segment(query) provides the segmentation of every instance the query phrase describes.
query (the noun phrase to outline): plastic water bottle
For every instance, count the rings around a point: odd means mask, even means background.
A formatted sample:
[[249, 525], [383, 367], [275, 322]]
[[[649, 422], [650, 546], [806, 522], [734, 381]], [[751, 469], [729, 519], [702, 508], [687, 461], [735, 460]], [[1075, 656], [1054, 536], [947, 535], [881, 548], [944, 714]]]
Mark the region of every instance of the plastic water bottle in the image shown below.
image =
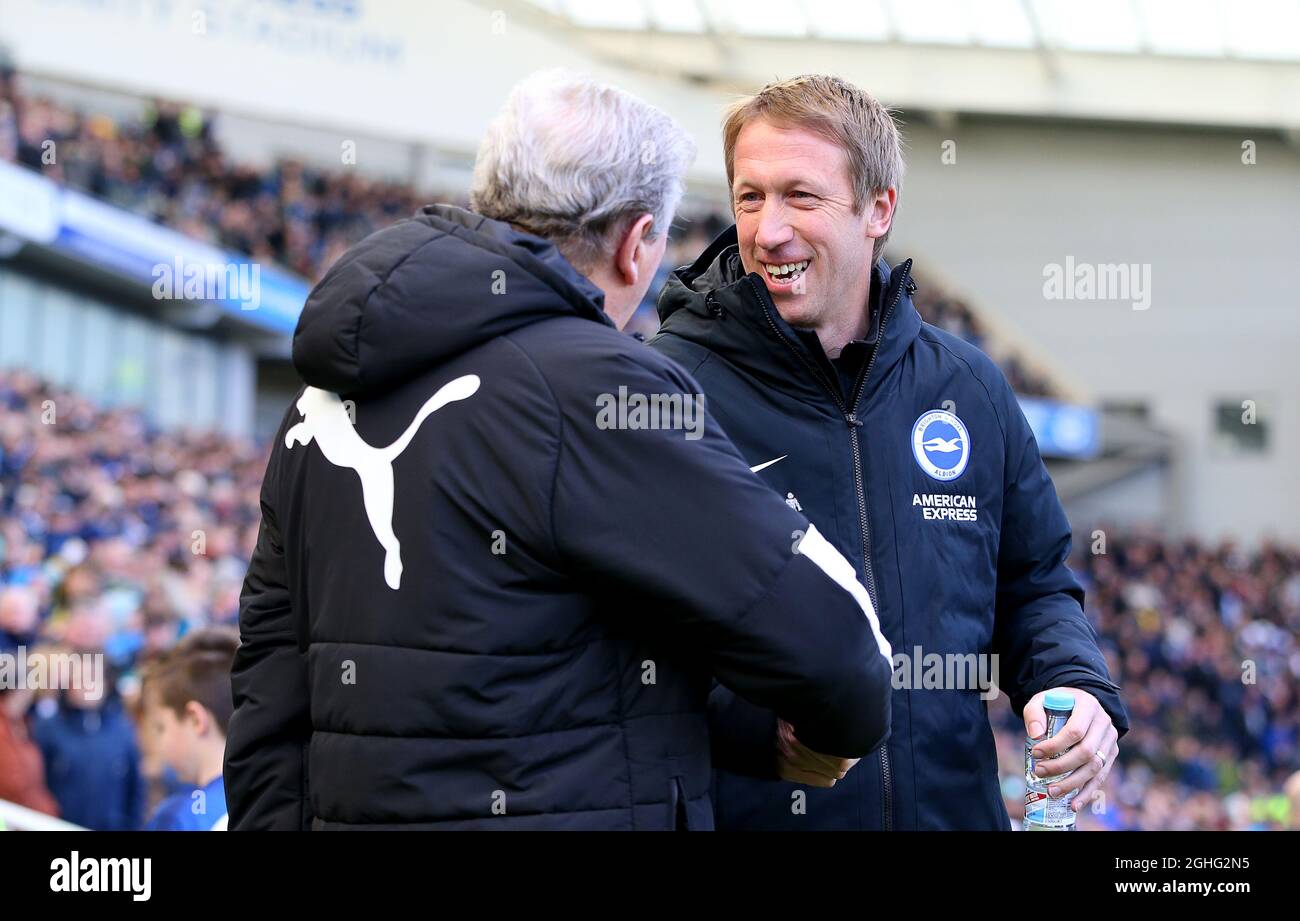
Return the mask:
[[[1077, 790], [1073, 790], [1059, 798], [1052, 798], [1048, 792], [1049, 785], [1066, 779], [1073, 771], [1040, 777], [1034, 771], [1037, 763], [1032, 754], [1034, 744], [1056, 735], [1070, 718], [1074, 705], [1074, 697], [1066, 692], [1054, 691], [1045, 695], [1044, 704], [1047, 726], [1044, 735], [1036, 739], [1026, 738], [1025, 749], [1026, 771], [1025, 778], [1026, 786], [1023, 830], [1028, 831], [1075, 831], [1076, 815], [1071, 806]], [[1041, 763], [1050, 765], [1054, 759], [1049, 759]]]

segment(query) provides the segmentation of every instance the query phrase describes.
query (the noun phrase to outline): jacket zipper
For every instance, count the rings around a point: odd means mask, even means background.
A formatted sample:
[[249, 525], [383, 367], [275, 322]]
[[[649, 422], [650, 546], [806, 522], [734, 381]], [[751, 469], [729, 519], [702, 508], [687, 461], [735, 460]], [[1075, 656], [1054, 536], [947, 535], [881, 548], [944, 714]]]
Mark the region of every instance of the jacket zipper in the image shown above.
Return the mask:
[[[756, 284], [751, 275], [746, 278], [759, 300], [770, 328], [791, 351], [813, 374], [840, 410], [849, 426], [849, 437], [853, 460], [855, 487], [862, 531], [864, 568], [869, 596], [878, 609], [877, 594], [871, 560], [870, 527], [863, 475], [858, 430], [864, 424], [857, 417], [857, 407], [884, 338], [886, 324], [908, 284], [908, 275], [912, 261], [909, 259], [902, 264], [896, 294], [882, 314], [875, 347], [850, 396], [850, 405], [846, 407], [836, 387], [832, 386], [820, 369], [810, 363], [777, 327], [771, 315], [770, 298], [766, 289]], [[893, 830], [894, 819], [892, 771], [886, 743], [881, 745], [878, 751], [883, 786], [882, 805], [884, 831]]]

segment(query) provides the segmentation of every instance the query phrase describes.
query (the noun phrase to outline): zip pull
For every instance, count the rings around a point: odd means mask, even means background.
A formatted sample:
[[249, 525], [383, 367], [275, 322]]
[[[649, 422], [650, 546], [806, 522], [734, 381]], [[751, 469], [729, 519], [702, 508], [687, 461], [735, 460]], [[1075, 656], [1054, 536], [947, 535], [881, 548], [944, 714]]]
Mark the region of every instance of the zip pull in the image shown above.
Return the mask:
[[711, 291], [706, 296], [706, 307], [711, 315], [718, 319], [723, 319], [725, 315], [724, 309]]
[[862, 420], [858, 419], [856, 413], [850, 412], [845, 417], [850, 426], [857, 427], [862, 427], [863, 424]]

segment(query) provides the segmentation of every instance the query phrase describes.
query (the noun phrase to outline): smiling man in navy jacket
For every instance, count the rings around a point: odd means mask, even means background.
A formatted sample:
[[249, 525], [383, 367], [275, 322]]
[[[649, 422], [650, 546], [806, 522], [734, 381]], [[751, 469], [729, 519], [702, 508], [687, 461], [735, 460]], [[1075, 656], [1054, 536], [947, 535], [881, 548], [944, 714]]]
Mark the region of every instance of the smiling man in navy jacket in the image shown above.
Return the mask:
[[[1048, 757], [1063, 752], [1057, 770], [1076, 769], [1059, 792], [1078, 789], [1078, 809], [1095, 797], [1112, 765], [1128, 718], [1082, 607], [1082, 590], [1066, 566], [1071, 533], [1029, 427], [1004, 376], [980, 350], [922, 322], [911, 301], [910, 261], [892, 269], [878, 257], [891, 226], [903, 169], [897, 129], [890, 114], [872, 96], [837, 78], [809, 76], [774, 84], [733, 106], [724, 125], [724, 148], [736, 222], [692, 266], [676, 271], [658, 302], [663, 325], [651, 345], [680, 362], [703, 387], [714, 415], [751, 465], [858, 567], [895, 655], [989, 661], [1031, 737], [1043, 734], [1045, 692], [1064, 687], [1076, 698], [1072, 718], [1058, 737], [1038, 747]], [[980, 686], [914, 687], [914, 664], [895, 672], [892, 737], [839, 784], [823, 790], [790, 768], [782, 722], [718, 685], [710, 698], [718, 828], [861, 829], [1008, 828], [985, 697]], [[812, 787], [800, 801], [792, 781]]]

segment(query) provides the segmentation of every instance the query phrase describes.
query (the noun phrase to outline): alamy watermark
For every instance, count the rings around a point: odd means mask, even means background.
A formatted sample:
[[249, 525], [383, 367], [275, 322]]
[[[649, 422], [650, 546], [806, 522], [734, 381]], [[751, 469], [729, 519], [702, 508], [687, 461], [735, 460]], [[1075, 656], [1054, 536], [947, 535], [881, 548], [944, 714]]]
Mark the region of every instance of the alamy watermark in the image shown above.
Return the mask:
[[1134, 311], [1143, 311], [1151, 307], [1151, 264], [1076, 263], [1073, 256], [1067, 256], [1065, 263], [1047, 263], [1043, 270], [1043, 296], [1049, 300], [1106, 300], [1129, 301]]
[[68, 858], [56, 858], [51, 863], [50, 889], [54, 892], [122, 892], [131, 893], [133, 901], [148, 901], [151, 897], [151, 858], [131, 858], [81, 857], [79, 851], [73, 850]]
[[892, 681], [894, 689], [979, 690], [982, 699], [991, 700], [998, 695], [999, 658], [997, 654], [957, 653], [923, 653], [922, 646], [914, 646], [911, 654], [896, 651], [892, 657], [894, 671]]
[[63, 690], [74, 689], [82, 691], [87, 700], [99, 700], [104, 692], [104, 655], [100, 653], [71, 653], [59, 652], [39, 653], [28, 657], [26, 646], [18, 646], [16, 651], [0, 653], [0, 690]]
[[159, 263], [154, 265], [151, 273], [154, 280], [152, 292], [154, 298], [160, 300], [234, 301], [239, 303], [242, 310], [257, 310], [260, 306], [260, 265], [256, 263], [230, 262], [206, 263], [187, 260], [178, 255], [171, 263]]
[[699, 440], [703, 436], [705, 420], [705, 398], [703, 394], [667, 393], [648, 394], [636, 392], [630, 394], [626, 386], [619, 386], [617, 394], [603, 393], [596, 398], [596, 426], [602, 430], [685, 430], [685, 440]]

